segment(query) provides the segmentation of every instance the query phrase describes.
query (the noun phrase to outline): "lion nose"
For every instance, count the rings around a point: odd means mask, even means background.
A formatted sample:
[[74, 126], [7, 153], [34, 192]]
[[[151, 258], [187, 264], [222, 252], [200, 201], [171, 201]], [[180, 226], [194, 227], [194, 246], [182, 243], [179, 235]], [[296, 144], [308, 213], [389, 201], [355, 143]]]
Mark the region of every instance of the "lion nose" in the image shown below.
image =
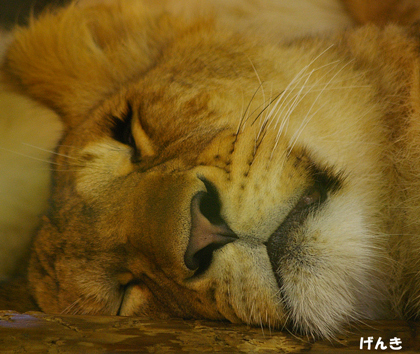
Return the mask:
[[191, 270], [197, 270], [196, 275], [205, 271], [211, 263], [214, 251], [234, 241], [238, 238], [232, 230], [226, 224], [220, 214], [220, 203], [217, 195], [214, 191], [214, 187], [208, 185], [206, 182], [208, 192], [201, 192], [197, 194], [192, 198], [191, 207], [191, 221], [192, 219], [190, 238], [184, 257], [184, 261], [187, 267]]

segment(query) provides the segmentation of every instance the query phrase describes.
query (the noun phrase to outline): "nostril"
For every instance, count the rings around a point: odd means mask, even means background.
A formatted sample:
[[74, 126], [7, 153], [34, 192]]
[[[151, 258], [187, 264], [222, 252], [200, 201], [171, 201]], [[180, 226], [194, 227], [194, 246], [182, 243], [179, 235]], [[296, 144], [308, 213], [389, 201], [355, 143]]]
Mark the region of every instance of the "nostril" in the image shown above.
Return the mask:
[[201, 193], [199, 205], [200, 212], [213, 224], [217, 225], [225, 223], [220, 214], [220, 208], [221, 210], [220, 202], [217, 190], [214, 185], [204, 178], [200, 178], [204, 184], [206, 188], [207, 192], [205, 193]]
[[201, 192], [193, 197], [191, 204], [191, 228], [190, 237], [186, 251], [184, 255], [184, 261], [187, 267], [191, 270], [196, 270], [196, 275], [200, 274], [206, 270], [212, 261], [213, 252], [229, 243], [234, 241], [238, 238], [233, 231], [229, 228], [223, 219], [220, 214], [220, 203], [217, 195], [212, 192]]
[[223, 220], [220, 215], [220, 204], [218, 198], [213, 196], [209, 193], [204, 193], [201, 197], [199, 203], [199, 210], [204, 217], [212, 224], [216, 225], [223, 224]]

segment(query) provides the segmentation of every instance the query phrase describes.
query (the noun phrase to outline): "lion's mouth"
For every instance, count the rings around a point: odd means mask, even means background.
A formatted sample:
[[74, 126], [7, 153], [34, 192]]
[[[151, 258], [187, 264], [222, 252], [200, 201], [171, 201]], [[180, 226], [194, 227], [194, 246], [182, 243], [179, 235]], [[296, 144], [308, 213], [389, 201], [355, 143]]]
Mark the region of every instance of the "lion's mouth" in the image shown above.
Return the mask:
[[282, 270], [284, 264], [291, 258], [296, 259], [300, 258], [303, 264], [305, 256], [303, 252], [304, 246], [304, 237], [298, 237], [298, 235], [304, 235], [304, 229], [309, 216], [316, 214], [323, 206], [327, 201], [330, 195], [338, 190], [342, 184], [341, 176], [335, 176], [328, 170], [314, 169], [314, 184], [306, 190], [281, 224], [270, 237], [265, 244], [270, 261], [281, 293], [283, 287]]

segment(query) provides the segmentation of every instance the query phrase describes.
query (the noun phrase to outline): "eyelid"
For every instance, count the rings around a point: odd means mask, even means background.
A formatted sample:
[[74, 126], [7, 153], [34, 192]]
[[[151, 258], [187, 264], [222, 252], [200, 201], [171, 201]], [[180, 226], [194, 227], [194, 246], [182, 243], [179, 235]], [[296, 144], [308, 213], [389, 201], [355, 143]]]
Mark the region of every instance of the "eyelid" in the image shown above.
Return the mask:
[[131, 127], [132, 131], [132, 135], [135, 141], [136, 146], [141, 153], [141, 156], [148, 156], [148, 157], [156, 155], [156, 148], [155, 146], [142, 127], [138, 118], [138, 112], [133, 113], [132, 125]]

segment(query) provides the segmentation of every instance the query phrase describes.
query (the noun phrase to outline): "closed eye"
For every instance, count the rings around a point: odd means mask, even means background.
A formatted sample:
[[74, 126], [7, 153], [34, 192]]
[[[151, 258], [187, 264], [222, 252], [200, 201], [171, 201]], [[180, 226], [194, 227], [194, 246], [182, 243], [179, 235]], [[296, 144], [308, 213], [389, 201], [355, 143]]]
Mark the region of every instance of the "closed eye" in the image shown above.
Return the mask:
[[121, 116], [117, 117], [113, 116], [113, 122], [114, 126], [112, 128], [112, 138], [121, 143], [125, 145], [130, 146], [133, 150], [133, 155], [137, 153], [137, 149], [136, 142], [134, 138], [132, 130], [133, 116], [133, 112], [132, 105], [128, 104], [125, 112]]
[[139, 163], [143, 157], [155, 157], [157, 149], [154, 143], [149, 137], [143, 128], [139, 116], [139, 112], [128, 102], [125, 110], [120, 115], [112, 116], [113, 126], [111, 129], [111, 137], [122, 144], [129, 146], [132, 150], [132, 157], [131, 159], [132, 163]]

